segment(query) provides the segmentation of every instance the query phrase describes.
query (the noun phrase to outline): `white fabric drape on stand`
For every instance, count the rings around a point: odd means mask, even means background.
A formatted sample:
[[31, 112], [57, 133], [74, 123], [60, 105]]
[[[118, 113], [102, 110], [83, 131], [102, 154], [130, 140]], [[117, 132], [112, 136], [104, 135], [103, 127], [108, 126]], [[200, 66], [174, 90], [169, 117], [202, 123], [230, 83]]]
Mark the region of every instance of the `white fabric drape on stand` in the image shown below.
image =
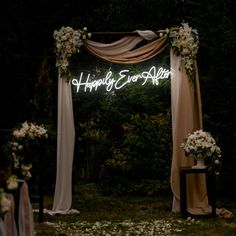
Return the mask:
[[[19, 191], [19, 205], [15, 205], [15, 202], [14, 197], [12, 194], [8, 194], [7, 196], [11, 203], [11, 206], [9, 211], [4, 215], [3, 221], [0, 217], [0, 236], [31, 236], [35, 235], [34, 228], [34, 219], [33, 214], [32, 207], [29, 195], [28, 187], [26, 182], [24, 182], [20, 188]], [[18, 223], [19, 231], [18, 233], [16, 223], [15, 216], [15, 211], [17, 207], [18, 209]]]
[[4, 221], [3, 222], [2, 218], [0, 218], [0, 236], [6, 236], [6, 227]]
[[58, 88], [58, 108], [57, 141], [57, 170], [55, 191], [54, 198], [53, 207], [52, 211], [55, 213], [59, 213], [69, 211], [71, 207], [72, 199], [72, 169], [74, 150], [74, 145], [75, 133], [73, 111], [72, 96], [71, 87], [71, 83], [66, 81], [60, 77], [60, 73], [59, 71]]
[[32, 207], [29, 196], [28, 186], [26, 182], [24, 182], [21, 187], [20, 190], [19, 209], [19, 215], [18, 213], [19, 220], [18, 218], [19, 226], [19, 236], [33, 236], [34, 234], [34, 221]]
[[18, 235], [15, 219], [15, 202], [14, 198], [12, 194], [8, 194], [7, 196], [11, 203], [11, 207], [9, 211], [9, 212], [6, 213], [4, 217], [4, 221], [6, 228], [6, 236], [16, 236]]

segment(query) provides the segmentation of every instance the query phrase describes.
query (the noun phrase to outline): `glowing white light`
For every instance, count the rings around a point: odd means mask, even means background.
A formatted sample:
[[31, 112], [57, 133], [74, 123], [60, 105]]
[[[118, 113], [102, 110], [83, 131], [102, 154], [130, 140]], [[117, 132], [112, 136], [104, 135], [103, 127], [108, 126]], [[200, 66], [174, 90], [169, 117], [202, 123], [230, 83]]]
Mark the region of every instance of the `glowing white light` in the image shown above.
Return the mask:
[[130, 71], [126, 69], [127, 70], [121, 70], [118, 75], [118, 79], [114, 79], [114, 77], [112, 71], [110, 71], [106, 74], [104, 78], [99, 79], [95, 80], [91, 80], [90, 76], [91, 76], [89, 72], [86, 77], [82, 71], [79, 78], [79, 80], [75, 78], [73, 79], [72, 80], [72, 84], [77, 87], [76, 88], [77, 94], [82, 87], [84, 91], [85, 92], [90, 91], [88, 92], [96, 91], [100, 86], [104, 86], [106, 87], [106, 91], [110, 91], [113, 89], [120, 89], [127, 85], [131, 83], [135, 83], [141, 80], [143, 80], [142, 85], [144, 85], [150, 80], [151, 80], [153, 85], [159, 85], [159, 80], [166, 79], [167, 79], [172, 75], [174, 74], [172, 70], [165, 69], [161, 67], [157, 70], [156, 66], [152, 66], [149, 70], [150, 71], [143, 71], [142, 73], [134, 75], [129, 75]]

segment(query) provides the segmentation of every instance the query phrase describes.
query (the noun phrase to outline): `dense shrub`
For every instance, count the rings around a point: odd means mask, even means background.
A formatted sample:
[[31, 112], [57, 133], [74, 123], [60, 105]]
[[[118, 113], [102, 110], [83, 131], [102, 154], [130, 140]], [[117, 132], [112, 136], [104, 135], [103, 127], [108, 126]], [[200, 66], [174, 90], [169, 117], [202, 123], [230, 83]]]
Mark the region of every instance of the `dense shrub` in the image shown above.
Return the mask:
[[103, 189], [107, 192], [115, 194], [132, 193], [152, 194], [169, 189], [169, 181], [171, 161], [171, 149], [172, 151], [170, 112], [166, 111], [168, 113], [148, 116], [147, 114], [138, 114], [131, 116], [129, 122], [122, 125], [124, 132], [124, 134], [120, 142], [116, 147], [112, 147], [112, 156], [105, 161], [103, 169], [100, 176]]

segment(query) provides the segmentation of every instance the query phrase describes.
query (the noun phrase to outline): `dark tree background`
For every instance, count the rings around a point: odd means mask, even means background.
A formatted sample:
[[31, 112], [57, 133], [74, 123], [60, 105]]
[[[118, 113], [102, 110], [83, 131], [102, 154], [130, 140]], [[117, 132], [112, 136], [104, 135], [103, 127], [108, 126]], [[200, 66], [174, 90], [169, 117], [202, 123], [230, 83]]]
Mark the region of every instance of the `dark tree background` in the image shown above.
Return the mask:
[[235, 61], [234, 57], [236, 52], [236, 0], [210, 0], [206, 1], [190, 0], [104, 0], [100, 1], [78, 0], [59, 1], [53, 0], [3, 0], [0, 7], [0, 47], [1, 83], [0, 104], [1, 108], [0, 123], [1, 144], [3, 143], [9, 129], [13, 128], [18, 123], [30, 119], [50, 123], [55, 130], [56, 124], [57, 82], [57, 71], [55, 67], [55, 61], [53, 31], [63, 26], [70, 26], [77, 28], [88, 27], [89, 32], [100, 31], [132, 31], [138, 29], [158, 30], [177, 25], [184, 21], [198, 30], [200, 38], [200, 48], [198, 56], [198, 61], [202, 98], [204, 129], [210, 131], [216, 138], [223, 151], [223, 160], [222, 173], [219, 179], [222, 192], [229, 197], [236, 196], [236, 190], [231, 187], [236, 181], [235, 169], [236, 163], [236, 120], [234, 114], [236, 107], [236, 80]]

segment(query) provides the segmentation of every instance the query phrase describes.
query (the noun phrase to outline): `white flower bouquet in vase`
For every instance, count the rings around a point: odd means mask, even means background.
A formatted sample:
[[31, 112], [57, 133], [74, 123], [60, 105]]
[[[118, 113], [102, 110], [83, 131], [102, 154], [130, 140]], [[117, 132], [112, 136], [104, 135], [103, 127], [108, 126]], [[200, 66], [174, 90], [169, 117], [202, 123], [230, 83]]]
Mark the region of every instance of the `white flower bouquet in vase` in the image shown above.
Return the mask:
[[[197, 164], [192, 167], [196, 169], [207, 168], [212, 171], [213, 170], [218, 174], [219, 167], [220, 163], [221, 154], [221, 150], [217, 145], [215, 140], [211, 135], [209, 132], [206, 132], [202, 130], [197, 130], [192, 133], [188, 134], [184, 140], [181, 144], [181, 149], [182, 147], [184, 151], [186, 156], [195, 158], [197, 162]], [[204, 164], [206, 163], [207, 165]]]

